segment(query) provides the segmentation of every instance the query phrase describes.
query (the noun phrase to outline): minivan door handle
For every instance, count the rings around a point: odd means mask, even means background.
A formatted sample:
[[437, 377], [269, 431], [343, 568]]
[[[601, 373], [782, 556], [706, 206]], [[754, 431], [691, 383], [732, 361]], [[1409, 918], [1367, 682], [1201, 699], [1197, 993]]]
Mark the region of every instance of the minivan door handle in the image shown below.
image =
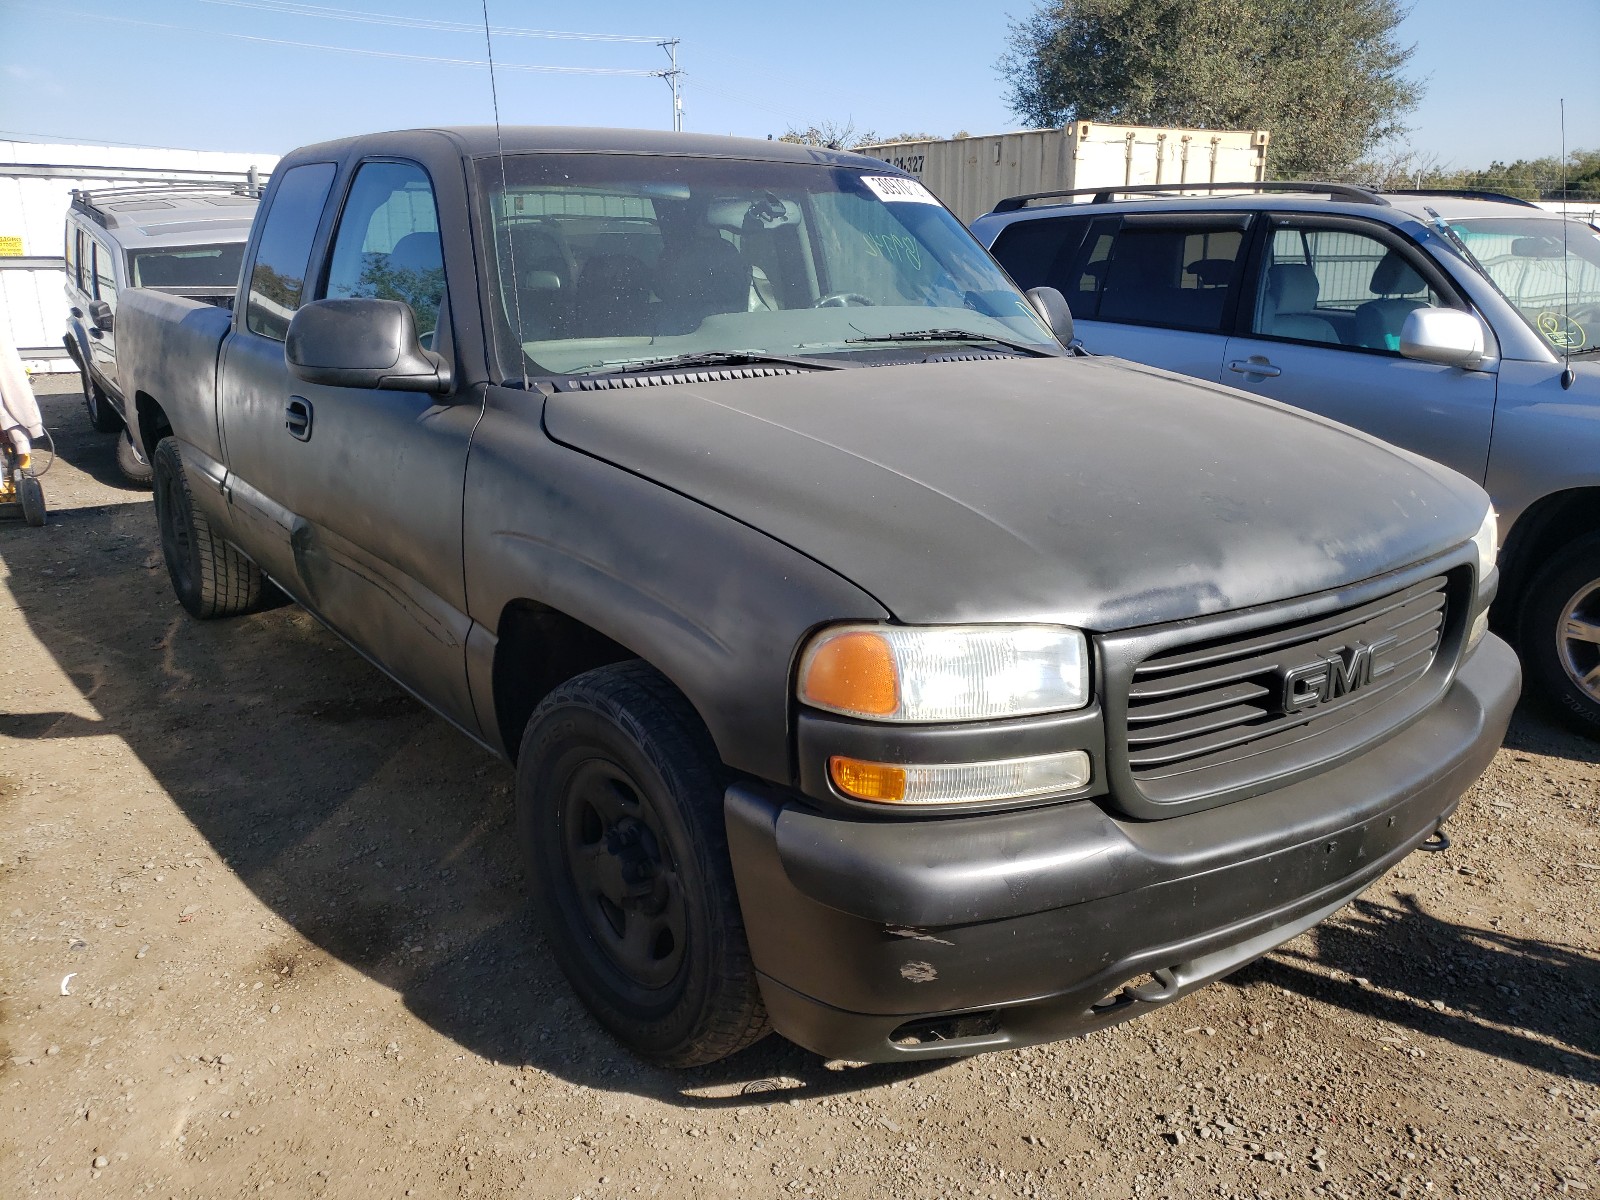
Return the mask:
[[288, 402], [286, 412], [286, 427], [290, 435], [301, 441], [308, 441], [312, 431], [313, 410], [310, 402], [303, 398], [294, 395]]
[[1232, 360], [1228, 365], [1229, 370], [1239, 374], [1250, 375], [1266, 378], [1275, 378], [1281, 375], [1281, 368], [1271, 364], [1264, 356], [1253, 356], [1246, 360]]

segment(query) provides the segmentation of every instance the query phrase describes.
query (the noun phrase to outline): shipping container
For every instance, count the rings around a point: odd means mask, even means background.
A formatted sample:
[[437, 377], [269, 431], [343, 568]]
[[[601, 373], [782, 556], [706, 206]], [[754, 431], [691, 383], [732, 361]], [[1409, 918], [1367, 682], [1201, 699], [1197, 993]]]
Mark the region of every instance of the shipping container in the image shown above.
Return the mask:
[[1266, 156], [1270, 135], [1267, 130], [1210, 130], [1148, 127], [1077, 121], [1063, 127], [936, 141], [881, 143], [856, 148], [916, 176], [965, 222], [993, 209], [996, 202], [1008, 196], [1049, 191], [1144, 184], [1259, 181], [1266, 178]]
[[74, 191], [164, 182], [190, 183], [217, 180], [243, 184], [253, 171], [264, 177], [276, 163], [278, 155], [0, 140], [0, 331], [13, 340], [31, 372], [71, 372], [77, 370], [63, 345], [68, 321], [63, 252], [65, 220]]

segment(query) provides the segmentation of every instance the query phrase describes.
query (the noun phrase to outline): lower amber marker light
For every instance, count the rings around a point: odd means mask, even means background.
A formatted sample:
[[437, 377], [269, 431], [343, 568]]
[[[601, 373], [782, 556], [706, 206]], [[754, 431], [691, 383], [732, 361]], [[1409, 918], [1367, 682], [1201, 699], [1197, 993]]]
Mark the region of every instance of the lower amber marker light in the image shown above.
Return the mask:
[[1050, 755], [976, 763], [938, 764], [886, 764], [839, 756], [829, 758], [830, 777], [840, 792], [855, 799], [894, 804], [974, 803], [998, 800], [1021, 799], [1080, 789], [1090, 783], [1091, 769], [1088, 753], [1080, 750]]

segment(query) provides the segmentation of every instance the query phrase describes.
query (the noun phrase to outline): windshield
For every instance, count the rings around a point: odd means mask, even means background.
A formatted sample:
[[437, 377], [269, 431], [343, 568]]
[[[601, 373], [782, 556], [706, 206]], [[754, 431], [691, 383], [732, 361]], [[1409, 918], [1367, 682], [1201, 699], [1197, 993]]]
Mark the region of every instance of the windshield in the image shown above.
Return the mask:
[[131, 254], [131, 286], [155, 288], [211, 288], [231, 291], [237, 289], [241, 273], [244, 243], [229, 243], [219, 245], [184, 247], [147, 251], [136, 251]]
[[600, 373], [660, 358], [710, 353], [829, 356], [859, 353], [858, 339], [932, 330], [961, 331], [1060, 352], [1033, 309], [965, 229], [915, 180], [828, 165], [634, 155], [520, 154], [499, 158], [478, 161], [493, 236], [492, 307], [500, 334], [502, 375]]
[[1566, 245], [1563, 250], [1563, 222], [1558, 218], [1519, 217], [1455, 221], [1450, 224], [1502, 293], [1557, 353], [1593, 351], [1600, 328], [1600, 233], [1578, 221], [1565, 221]]

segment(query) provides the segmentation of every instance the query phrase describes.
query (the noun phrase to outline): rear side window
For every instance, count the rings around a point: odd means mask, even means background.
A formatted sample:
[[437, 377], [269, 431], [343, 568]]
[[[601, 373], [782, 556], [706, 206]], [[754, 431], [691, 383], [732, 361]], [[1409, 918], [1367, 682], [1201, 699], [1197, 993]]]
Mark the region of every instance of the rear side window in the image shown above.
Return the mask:
[[1069, 292], [1067, 273], [1090, 222], [1088, 217], [1063, 217], [1018, 221], [1005, 228], [995, 242], [992, 253], [1020, 288], [1026, 290], [1041, 286], [1055, 287], [1065, 295]]
[[246, 326], [250, 331], [280, 341], [285, 339], [289, 322], [301, 303], [312, 244], [336, 170], [331, 162], [298, 166], [285, 173], [268, 210], [250, 276], [246, 312]]
[[1228, 299], [1239, 282], [1246, 236], [1239, 222], [1230, 222], [1231, 227], [1210, 227], [1192, 222], [1164, 224], [1126, 221], [1115, 237], [1107, 260], [1095, 271], [1085, 273], [1091, 286], [1098, 282], [1098, 304], [1074, 305], [1075, 310], [1102, 321], [1158, 326], [1204, 332], [1222, 332]]
[[95, 281], [94, 295], [98, 299], [106, 302], [111, 309], [115, 312], [117, 293], [113, 253], [97, 242], [93, 242], [94, 273]]

